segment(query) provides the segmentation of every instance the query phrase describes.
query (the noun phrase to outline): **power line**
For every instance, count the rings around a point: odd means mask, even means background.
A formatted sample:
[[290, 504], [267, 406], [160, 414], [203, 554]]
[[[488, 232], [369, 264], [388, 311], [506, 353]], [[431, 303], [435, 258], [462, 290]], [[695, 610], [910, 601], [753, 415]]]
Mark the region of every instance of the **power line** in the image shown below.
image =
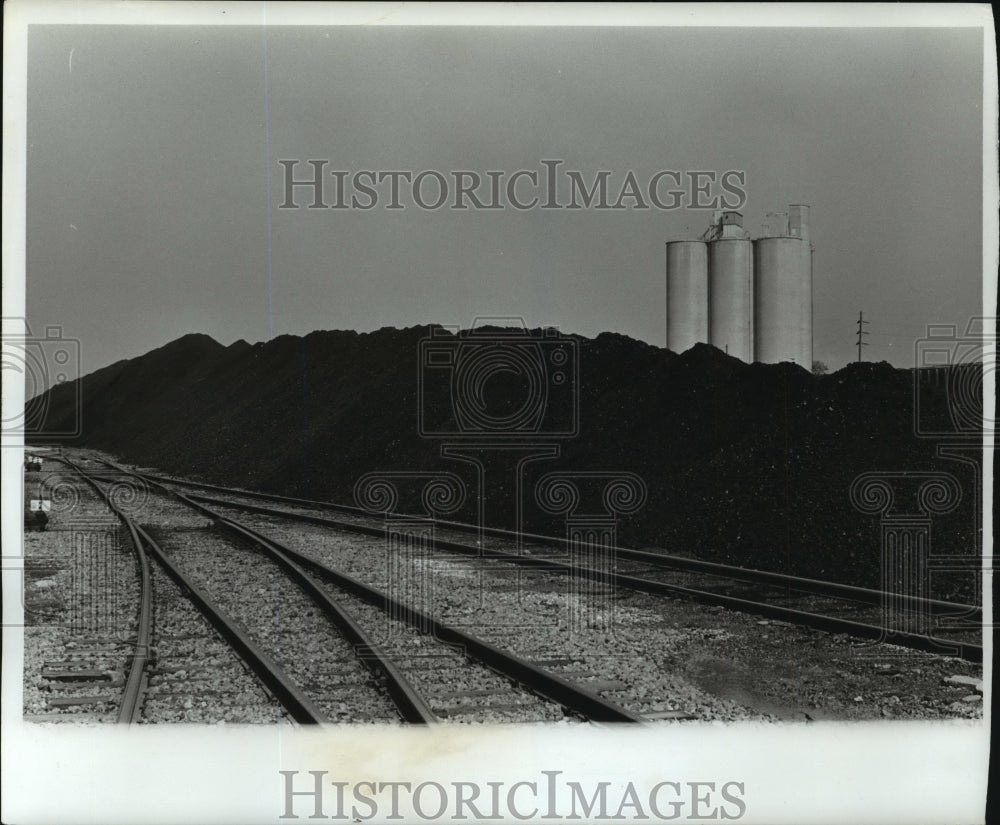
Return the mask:
[[864, 330], [864, 325], [866, 325], [870, 322], [863, 320], [863, 311], [860, 311], [859, 314], [857, 334], [858, 359], [858, 363], [860, 363], [862, 359], [862, 346], [868, 346], [867, 342], [863, 342], [863, 337], [870, 334]]

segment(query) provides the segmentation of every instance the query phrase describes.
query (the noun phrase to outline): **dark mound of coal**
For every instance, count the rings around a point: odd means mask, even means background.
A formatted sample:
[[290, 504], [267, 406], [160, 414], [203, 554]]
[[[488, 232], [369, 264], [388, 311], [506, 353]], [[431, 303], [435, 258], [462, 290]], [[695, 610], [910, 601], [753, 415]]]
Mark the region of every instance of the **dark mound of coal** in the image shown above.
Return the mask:
[[[955, 510], [932, 516], [933, 552], [975, 555], [978, 535], [974, 467], [937, 453], [944, 435], [969, 427], [969, 399], [981, 385], [981, 367], [971, 364], [962, 372], [906, 371], [883, 364], [853, 364], [830, 375], [816, 376], [793, 364], [747, 365], [703, 344], [679, 355], [612, 333], [588, 339], [578, 337], [558, 356], [559, 343], [534, 330], [544, 369], [508, 370], [507, 383], [479, 386], [473, 370], [456, 378], [455, 337], [439, 328], [417, 327], [364, 333], [329, 331], [225, 347], [205, 336], [189, 335], [146, 355], [109, 366], [40, 399], [48, 414], [46, 428], [60, 433], [78, 416], [84, 432], [75, 444], [107, 450], [127, 461], [218, 483], [351, 503], [356, 481], [369, 472], [452, 472], [465, 482], [469, 499], [452, 517], [473, 520], [477, 512], [482, 471], [484, 516], [493, 524], [511, 527], [519, 498], [526, 528], [559, 535], [588, 523], [607, 530], [606, 474], [633, 473], [645, 482], [646, 503], [615, 521], [620, 544], [874, 586], [879, 584], [882, 539], [880, 515], [861, 511], [850, 500], [851, 483], [863, 472], [949, 473], [963, 492]], [[550, 472], [574, 475], [581, 497], [573, 512], [543, 513], [537, 502], [538, 482]], [[474, 430], [521, 415], [530, 434], [483, 447]], [[921, 513], [918, 499], [911, 491], [899, 495], [889, 516]], [[546, 400], [540, 418], [510, 397], [540, 391]], [[957, 576], [934, 583], [939, 597], [967, 588], [970, 577]], [[421, 510], [417, 480], [403, 490], [400, 509]], [[448, 394], [453, 379], [463, 387], [463, 405]], [[952, 396], [962, 397], [957, 424]]]

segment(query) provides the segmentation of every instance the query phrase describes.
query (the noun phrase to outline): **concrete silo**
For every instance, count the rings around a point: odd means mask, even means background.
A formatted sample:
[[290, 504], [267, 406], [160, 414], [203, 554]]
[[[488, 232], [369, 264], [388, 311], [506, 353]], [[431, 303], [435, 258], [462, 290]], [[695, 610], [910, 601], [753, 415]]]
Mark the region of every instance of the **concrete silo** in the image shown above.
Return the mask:
[[787, 228], [779, 223], [781, 235], [761, 238], [754, 242], [754, 360], [765, 363], [791, 361], [811, 370], [812, 362], [812, 279], [811, 250], [808, 227], [808, 207], [797, 205], [791, 207]]
[[[730, 355], [746, 362], [753, 361], [753, 261], [751, 241], [745, 237], [740, 216], [736, 213], [727, 213], [720, 225], [721, 235], [709, 244], [709, 343]], [[731, 228], [740, 230], [734, 233]]]
[[774, 363], [791, 361], [811, 370], [813, 355], [812, 264], [809, 206], [793, 203], [786, 212], [768, 212], [761, 237], [752, 241], [743, 227], [742, 214], [732, 211], [716, 212], [710, 226], [699, 239], [667, 243], [667, 347], [674, 352], [682, 352], [703, 341], [741, 360]]
[[685, 351], [696, 343], [708, 343], [708, 255], [706, 243], [697, 241], [678, 241], [667, 244], [667, 349], [679, 353]]

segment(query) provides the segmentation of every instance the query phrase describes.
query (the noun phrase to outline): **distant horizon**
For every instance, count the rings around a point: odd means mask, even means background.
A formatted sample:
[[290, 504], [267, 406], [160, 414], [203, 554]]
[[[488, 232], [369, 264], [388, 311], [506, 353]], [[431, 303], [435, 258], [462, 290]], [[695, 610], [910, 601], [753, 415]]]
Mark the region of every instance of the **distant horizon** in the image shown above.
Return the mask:
[[[453, 331], [453, 326], [431, 323], [423, 323], [400, 327], [388, 325], [372, 330], [340, 329], [315, 329], [303, 334], [293, 333], [283, 333], [270, 339], [252, 340], [237, 338], [227, 343], [208, 333], [194, 331], [183, 333], [172, 339], [151, 347], [142, 352], [120, 358], [110, 363], [88, 370], [80, 375], [81, 380], [110, 367], [139, 359], [156, 351], [164, 349], [186, 338], [206, 338], [223, 349], [228, 349], [241, 343], [251, 347], [270, 344], [285, 338], [303, 339], [314, 334], [350, 333], [361, 336], [434, 327]], [[776, 367], [793, 362], [782, 362], [778, 364], [766, 364], [762, 362], [745, 362], [706, 342], [700, 342], [684, 352], [677, 353], [666, 348], [613, 330], [605, 330], [595, 335], [586, 335], [566, 330], [558, 330], [563, 335], [588, 341], [594, 341], [606, 335], [621, 337], [676, 357], [682, 357], [693, 350], [707, 348], [748, 367], [753, 366]], [[895, 370], [910, 371], [917, 369], [936, 369], [947, 365], [897, 366], [885, 360], [863, 359], [860, 361], [849, 361], [837, 368], [823, 362], [827, 370], [823, 373], [815, 373], [813, 369], [796, 364], [792, 364], [811, 374], [833, 375], [843, 370], [856, 367], [860, 364], [886, 365]], [[484, 328], [507, 329], [517, 329], [517, 327], [505, 327], [489, 324]], [[49, 390], [44, 390], [25, 400], [29, 401], [45, 394]], [[546, 327], [528, 327], [527, 332], [538, 331]], [[472, 327], [460, 327], [457, 332], [468, 332]], [[982, 366], [982, 359], [971, 362]]]

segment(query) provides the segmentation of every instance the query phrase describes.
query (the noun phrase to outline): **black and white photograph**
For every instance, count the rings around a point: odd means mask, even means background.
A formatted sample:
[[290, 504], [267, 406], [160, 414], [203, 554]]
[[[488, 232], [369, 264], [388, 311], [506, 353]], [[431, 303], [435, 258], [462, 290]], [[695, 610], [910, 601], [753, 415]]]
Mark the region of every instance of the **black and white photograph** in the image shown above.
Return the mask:
[[992, 689], [993, 465], [998, 251], [997, 74], [993, 13], [989, 5], [622, 5], [14, 2], [5, 5], [3, 257], [3, 766], [3, 823], [650, 821], [773, 823], [986, 822]]

